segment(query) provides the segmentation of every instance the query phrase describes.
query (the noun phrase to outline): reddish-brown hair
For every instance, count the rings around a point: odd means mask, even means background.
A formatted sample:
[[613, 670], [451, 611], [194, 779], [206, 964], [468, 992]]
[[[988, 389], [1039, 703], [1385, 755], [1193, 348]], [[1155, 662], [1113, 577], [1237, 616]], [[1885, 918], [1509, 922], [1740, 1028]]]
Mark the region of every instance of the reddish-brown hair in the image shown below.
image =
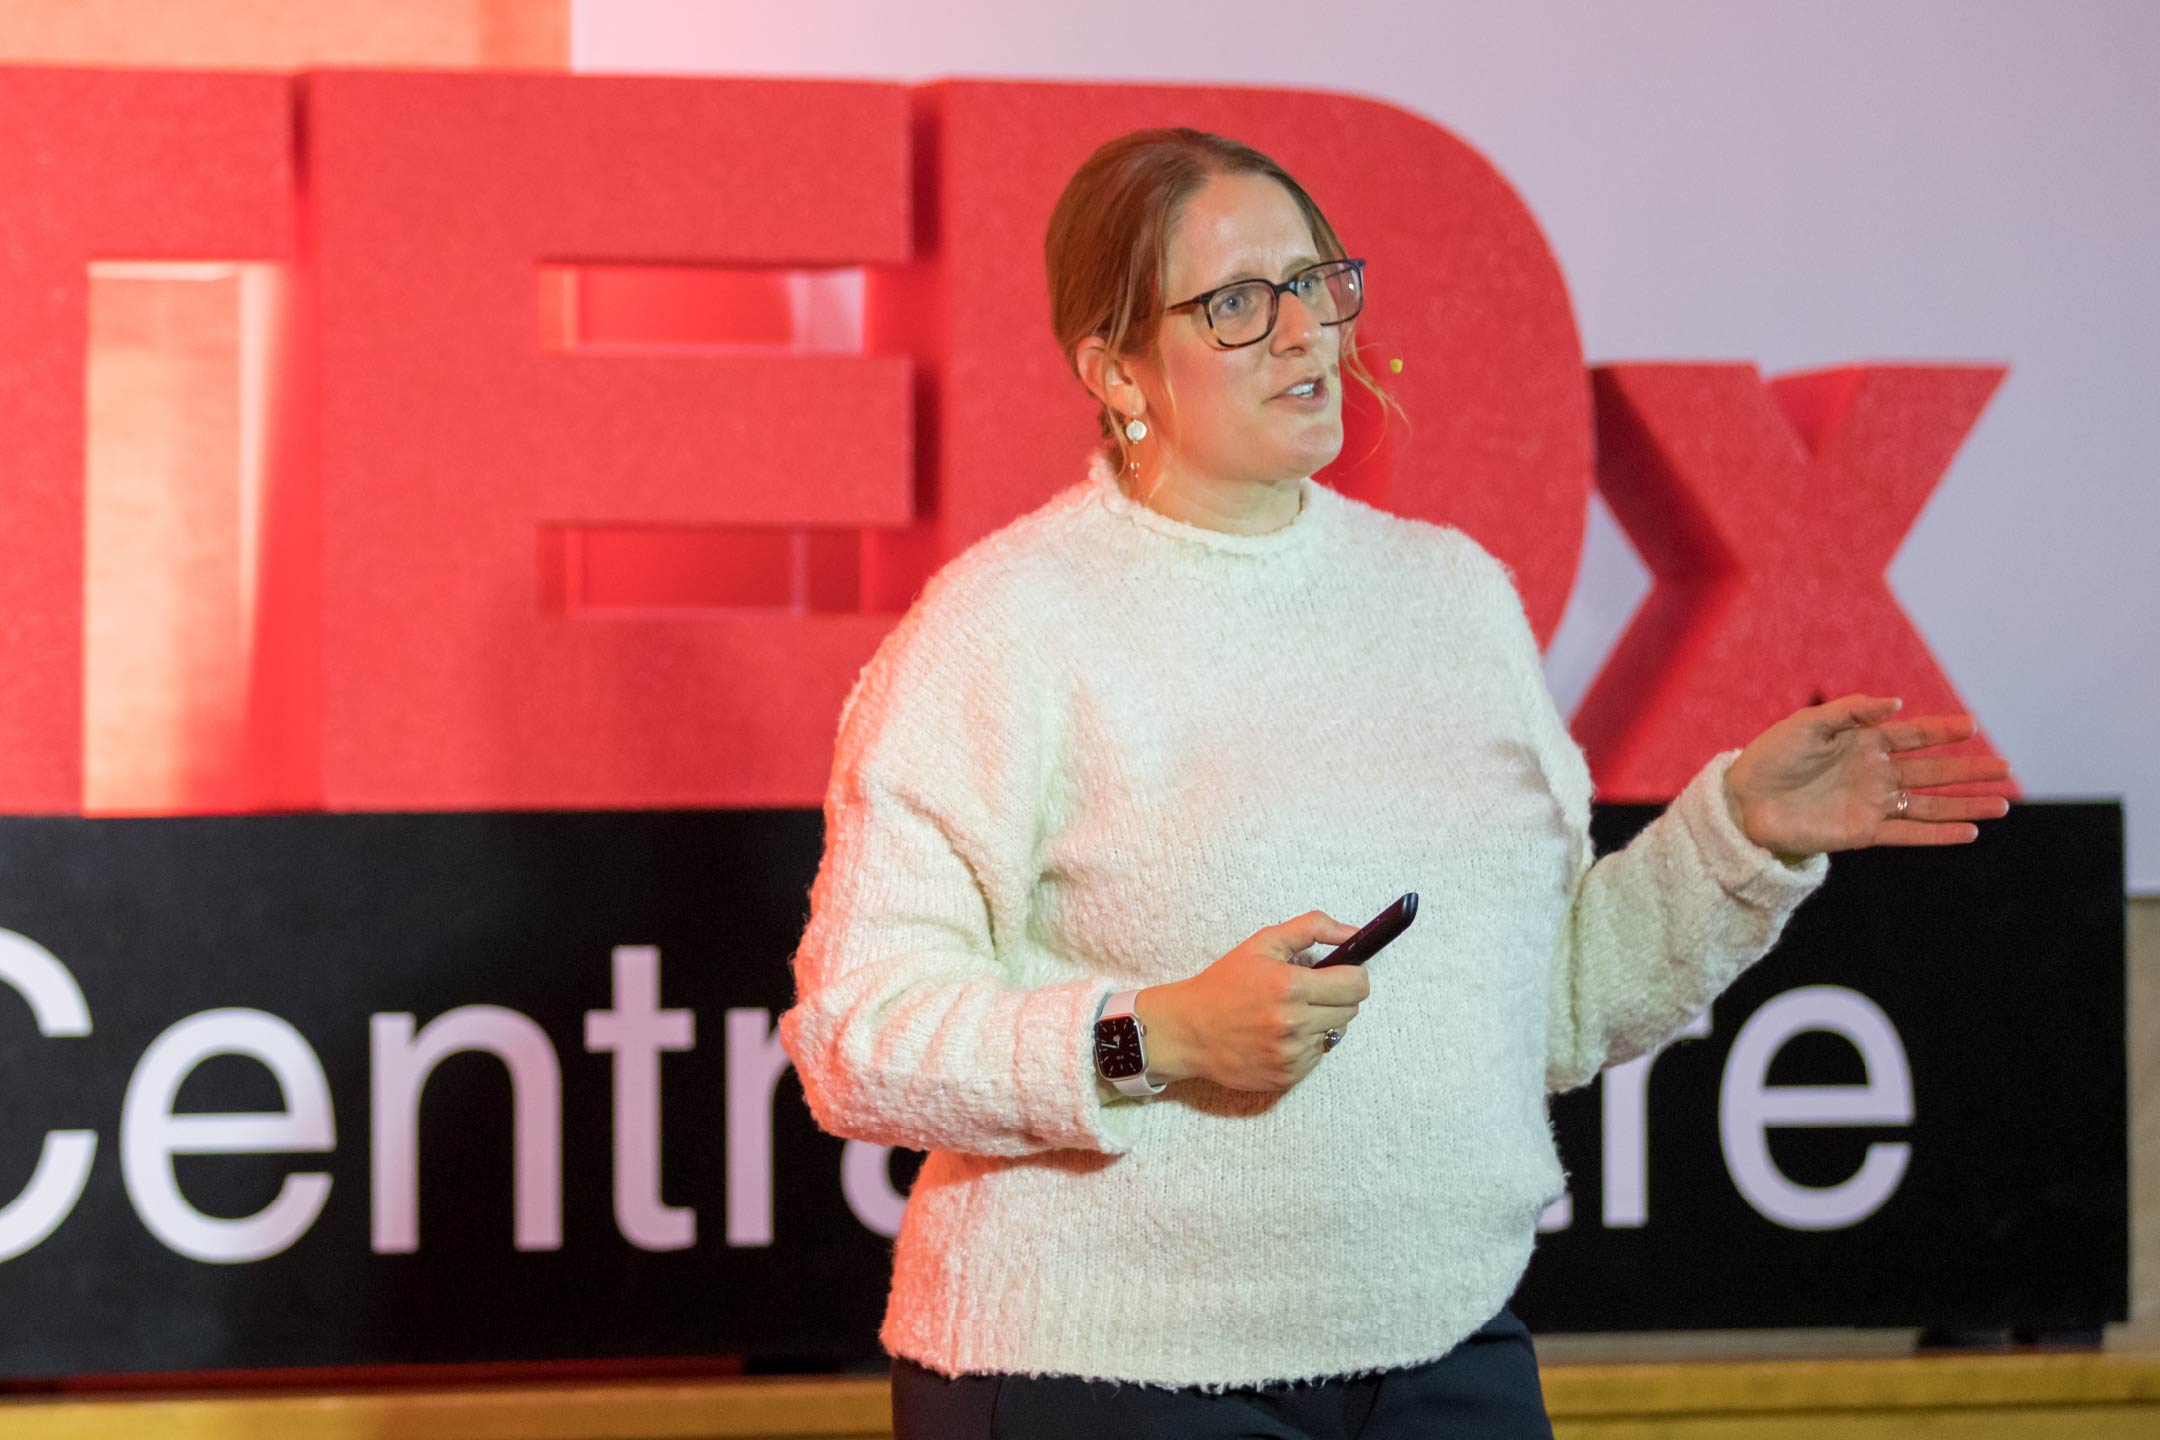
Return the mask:
[[[1168, 240], [1185, 203], [1216, 175], [1261, 174], [1284, 186], [1307, 220], [1322, 259], [1344, 258], [1348, 254], [1321, 208], [1288, 172], [1259, 150], [1230, 139], [1188, 127], [1134, 131], [1101, 145], [1072, 176], [1053, 209], [1045, 236], [1045, 258], [1053, 333], [1076, 377], [1078, 347], [1087, 337], [1100, 337], [1115, 356], [1152, 356], [1166, 299], [1161, 290]], [[1378, 398], [1384, 410], [1401, 408], [1374, 380], [1358, 353], [1353, 332], [1342, 350], [1343, 368]], [[1121, 469], [1129, 458], [1119, 418], [1104, 404], [1099, 420], [1107, 454], [1114, 450]]]

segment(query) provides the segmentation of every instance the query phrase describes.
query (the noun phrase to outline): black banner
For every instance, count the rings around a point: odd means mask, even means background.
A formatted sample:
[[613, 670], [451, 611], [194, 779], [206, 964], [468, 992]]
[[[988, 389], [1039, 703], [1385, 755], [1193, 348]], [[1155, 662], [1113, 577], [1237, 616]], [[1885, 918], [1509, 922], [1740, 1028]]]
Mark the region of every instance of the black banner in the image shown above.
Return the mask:
[[[1571, 1224], [1544, 1234], [1515, 1306], [1530, 1325], [1548, 1331], [1844, 1326], [2083, 1331], [2127, 1318], [2129, 1247], [2126, 949], [2121, 808], [2110, 804], [2018, 804], [1970, 847], [1870, 850], [1833, 856], [1829, 882], [1798, 911], [1777, 948], [1715, 1002], [1705, 1038], [1685, 1038], [1552, 1103], [1562, 1156], [1571, 1176]], [[1599, 854], [1619, 847], [1658, 812], [1651, 806], [1609, 806], [1592, 823]]]
[[[817, 1132], [773, 1034], [821, 845], [816, 811], [0, 819], [0, 1376], [642, 1356], [874, 1357], [897, 1215], [918, 1159]], [[1554, 1214], [1516, 1305], [1540, 1331], [1826, 1325], [2089, 1328], [2127, 1314], [2128, 1197], [2121, 814], [2115, 805], [2021, 805], [1970, 848], [1845, 854], [1772, 957], [1739, 980], [1692, 1037], [1554, 1104], [1572, 1195]], [[1610, 849], [1655, 811], [1611, 806], [1598, 814], [1600, 850]]]

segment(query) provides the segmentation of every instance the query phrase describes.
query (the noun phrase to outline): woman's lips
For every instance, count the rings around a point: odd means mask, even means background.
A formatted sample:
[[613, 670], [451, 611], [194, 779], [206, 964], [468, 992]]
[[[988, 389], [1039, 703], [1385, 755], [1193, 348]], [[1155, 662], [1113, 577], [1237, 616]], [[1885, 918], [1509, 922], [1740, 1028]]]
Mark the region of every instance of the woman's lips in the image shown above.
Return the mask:
[[1297, 395], [1286, 390], [1273, 396], [1270, 403], [1283, 403], [1294, 408], [1318, 410], [1325, 408], [1329, 398], [1329, 388], [1327, 382], [1323, 379], [1316, 382], [1313, 392], [1309, 395]]

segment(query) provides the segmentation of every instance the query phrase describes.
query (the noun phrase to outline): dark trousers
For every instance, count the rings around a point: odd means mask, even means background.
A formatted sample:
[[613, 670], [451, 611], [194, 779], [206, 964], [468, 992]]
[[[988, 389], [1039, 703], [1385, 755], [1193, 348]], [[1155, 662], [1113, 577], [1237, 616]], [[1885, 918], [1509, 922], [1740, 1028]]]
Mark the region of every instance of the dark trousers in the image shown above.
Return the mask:
[[1530, 1333], [1504, 1305], [1498, 1314], [1444, 1356], [1422, 1365], [1358, 1377], [1207, 1392], [1085, 1380], [1078, 1377], [972, 1373], [949, 1379], [901, 1356], [891, 1366], [894, 1440], [1201, 1440], [1509, 1440], [1551, 1440]]

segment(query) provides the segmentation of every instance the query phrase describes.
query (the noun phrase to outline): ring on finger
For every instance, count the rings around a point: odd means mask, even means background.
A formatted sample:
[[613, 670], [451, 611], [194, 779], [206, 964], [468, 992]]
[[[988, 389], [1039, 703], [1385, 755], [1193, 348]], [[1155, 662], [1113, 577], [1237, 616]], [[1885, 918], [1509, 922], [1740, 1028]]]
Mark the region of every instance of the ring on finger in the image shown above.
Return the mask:
[[1340, 1043], [1344, 1035], [1343, 1029], [1330, 1026], [1323, 1032], [1322, 1045], [1323, 1053], [1330, 1051]]

